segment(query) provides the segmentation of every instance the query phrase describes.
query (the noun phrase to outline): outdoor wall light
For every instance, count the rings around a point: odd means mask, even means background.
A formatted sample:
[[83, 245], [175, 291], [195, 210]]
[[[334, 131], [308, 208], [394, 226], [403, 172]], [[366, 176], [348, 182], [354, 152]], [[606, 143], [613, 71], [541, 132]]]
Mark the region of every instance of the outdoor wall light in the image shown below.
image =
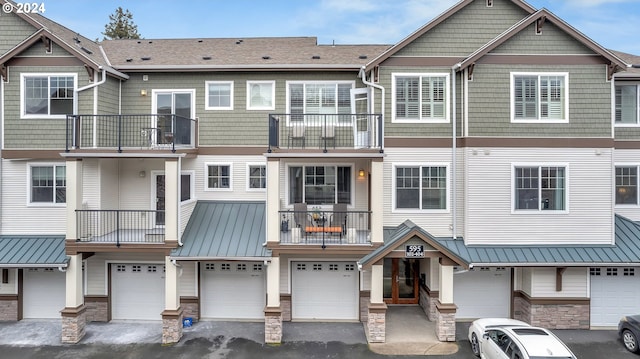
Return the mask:
[[140, 95], [143, 96], [143, 97], [147, 95], [147, 93], [146, 89], [142, 89], [140, 92]]
[[360, 169], [358, 175], [359, 173], [359, 177], [362, 178], [365, 176], [365, 172], [364, 169]]
[[143, 170], [139, 172], [139, 177], [143, 178], [146, 177], [146, 172]]

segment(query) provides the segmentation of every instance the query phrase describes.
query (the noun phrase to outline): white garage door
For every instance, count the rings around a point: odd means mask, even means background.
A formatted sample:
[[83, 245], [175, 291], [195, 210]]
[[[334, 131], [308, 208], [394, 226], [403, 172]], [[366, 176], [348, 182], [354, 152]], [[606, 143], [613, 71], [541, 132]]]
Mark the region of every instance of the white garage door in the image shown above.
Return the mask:
[[590, 268], [591, 287], [590, 316], [591, 326], [617, 326], [621, 317], [625, 315], [636, 314], [640, 312], [640, 268]]
[[292, 319], [307, 320], [358, 320], [359, 316], [359, 274], [355, 263], [351, 262], [292, 262]]
[[165, 283], [164, 264], [115, 264], [110, 265], [112, 269], [111, 284], [112, 308], [112, 318], [118, 320], [162, 320], [161, 314], [164, 310]]
[[476, 267], [469, 271], [462, 273], [454, 274], [454, 302], [457, 307], [456, 318], [461, 319], [470, 319], [488, 317], [509, 317], [510, 315], [511, 282], [510, 270], [503, 268]]
[[65, 305], [65, 296], [66, 278], [65, 274], [54, 268], [30, 268], [23, 271], [23, 318], [29, 319], [61, 318], [60, 311], [64, 309]]
[[204, 263], [201, 267], [201, 318], [224, 319], [264, 319], [264, 310], [266, 303], [266, 282], [263, 264], [254, 262], [218, 262], [214, 263]]

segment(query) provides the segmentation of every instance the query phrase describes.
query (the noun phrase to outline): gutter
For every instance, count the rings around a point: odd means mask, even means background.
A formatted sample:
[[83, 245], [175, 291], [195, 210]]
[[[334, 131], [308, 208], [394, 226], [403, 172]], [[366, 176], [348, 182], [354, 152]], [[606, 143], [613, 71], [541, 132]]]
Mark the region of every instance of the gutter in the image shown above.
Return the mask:
[[383, 118], [382, 124], [382, 128], [377, 130], [382, 131], [382, 137], [381, 135], [382, 141], [380, 147], [384, 150], [384, 126], [385, 104], [385, 88], [382, 86], [369, 81], [366, 79], [365, 66], [361, 66], [358, 77], [360, 77], [363, 83], [368, 86], [379, 89], [381, 92], [381, 111]]

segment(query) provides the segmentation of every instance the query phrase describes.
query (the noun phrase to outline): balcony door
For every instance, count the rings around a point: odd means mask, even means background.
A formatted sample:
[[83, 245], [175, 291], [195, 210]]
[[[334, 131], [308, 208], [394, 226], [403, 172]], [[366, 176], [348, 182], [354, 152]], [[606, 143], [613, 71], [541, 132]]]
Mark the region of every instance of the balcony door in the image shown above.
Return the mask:
[[353, 131], [354, 129], [354, 148], [366, 148], [371, 147], [371, 141], [372, 137], [370, 113], [369, 108], [369, 88], [357, 88], [355, 89], [351, 89], [351, 100], [352, 112], [354, 115]]
[[153, 108], [154, 114], [158, 115], [152, 126], [158, 132], [154, 138], [155, 144], [159, 145], [175, 143], [177, 145], [191, 145], [192, 133], [194, 126], [190, 120], [195, 118], [194, 94], [195, 90], [154, 90]]
[[383, 266], [383, 292], [385, 304], [418, 304], [419, 300], [419, 263], [416, 259], [400, 258], [385, 258]]

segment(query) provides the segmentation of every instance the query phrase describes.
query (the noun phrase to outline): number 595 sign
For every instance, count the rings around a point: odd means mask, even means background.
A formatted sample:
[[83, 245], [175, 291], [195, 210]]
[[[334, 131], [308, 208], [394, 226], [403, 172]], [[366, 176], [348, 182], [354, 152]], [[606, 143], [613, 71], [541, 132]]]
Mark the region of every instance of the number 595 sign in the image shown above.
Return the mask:
[[425, 256], [424, 251], [424, 246], [422, 245], [406, 245], [405, 248], [405, 257], [408, 258], [422, 258]]

